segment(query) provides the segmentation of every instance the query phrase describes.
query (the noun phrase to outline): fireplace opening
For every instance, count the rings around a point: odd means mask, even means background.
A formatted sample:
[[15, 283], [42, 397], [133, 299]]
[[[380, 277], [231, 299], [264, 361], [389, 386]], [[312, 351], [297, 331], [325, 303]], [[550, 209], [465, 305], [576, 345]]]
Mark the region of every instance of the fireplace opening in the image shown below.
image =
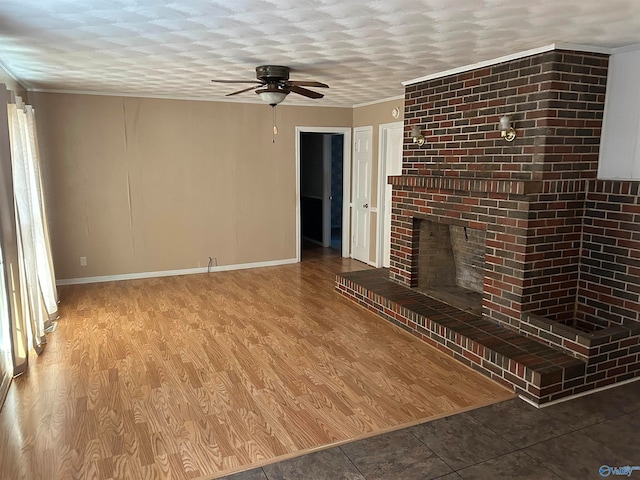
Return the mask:
[[486, 231], [426, 220], [419, 220], [418, 291], [452, 306], [478, 315], [482, 315], [482, 297], [484, 274], [484, 263], [486, 243]]

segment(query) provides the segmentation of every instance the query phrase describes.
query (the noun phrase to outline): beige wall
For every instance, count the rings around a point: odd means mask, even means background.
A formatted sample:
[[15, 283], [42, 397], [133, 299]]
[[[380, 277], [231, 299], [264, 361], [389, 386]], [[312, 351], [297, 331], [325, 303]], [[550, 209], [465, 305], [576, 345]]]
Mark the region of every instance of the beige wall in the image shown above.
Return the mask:
[[[30, 99], [36, 109], [50, 217], [53, 253], [57, 277], [61, 279], [205, 267], [209, 256], [216, 257], [218, 266], [296, 258], [295, 126], [351, 126], [353, 110], [348, 108], [278, 106], [277, 111], [279, 133], [272, 144], [272, 111], [267, 105], [186, 101], [45, 93], [30, 93]], [[87, 257], [87, 267], [80, 267], [80, 256]]]
[[[378, 176], [379, 144], [379, 128], [381, 124], [384, 124], [403, 121], [404, 103], [404, 99], [398, 99], [361, 107], [353, 108], [353, 128], [372, 125], [373, 135], [372, 143], [373, 149], [372, 183], [371, 190], [372, 194], [371, 203], [376, 209], [379, 208]], [[378, 216], [374, 211], [371, 215], [370, 229], [371, 233], [371, 239], [370, 262], [377, 262]], [[392, 112], [394, 108], [398, 108], [400, 115], [397, 119], [392, 116]]]

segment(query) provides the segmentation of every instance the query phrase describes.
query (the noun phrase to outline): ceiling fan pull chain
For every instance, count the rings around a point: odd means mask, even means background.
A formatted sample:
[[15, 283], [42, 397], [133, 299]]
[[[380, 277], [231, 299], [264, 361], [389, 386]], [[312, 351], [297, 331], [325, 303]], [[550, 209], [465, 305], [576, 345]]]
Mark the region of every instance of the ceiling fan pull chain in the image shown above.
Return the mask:
[[273, 119], [273, 130], [272, 143], [275, 143], [275, 135], [277, 135], [278, 131], [276, 123], [276, 105], [272, 105]]

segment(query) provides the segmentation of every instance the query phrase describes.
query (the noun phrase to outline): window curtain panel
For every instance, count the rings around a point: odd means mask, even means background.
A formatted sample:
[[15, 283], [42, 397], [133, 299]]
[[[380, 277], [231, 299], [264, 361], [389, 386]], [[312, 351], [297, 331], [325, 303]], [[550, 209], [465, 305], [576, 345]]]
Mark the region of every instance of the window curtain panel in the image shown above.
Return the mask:
[[36, 248], [38, 281], [39, 281], [42, 295], [49, 321], [56, 319], [58, 315], [58, 301], [52, 257], [49, 231], [41, 169], [35, 116], [35, 112], [32, 106], [28, 105], [25, 108], [25, 115], [27, 122], [30, 149], [33, 153], [31, 163], [33, 169], [32, 173], [34, 188], [33, 192], [37, 197], [37, 202], [32, 202], [35, 210], [33, 218], [37, 220], [37, 239]]
[[50, 326], [51, 320], [57, 318], [57, 296], [45, 210], [39, 156], [35, 126], [35, 115], [32, 107], [13, 104], [7, 104], [11, 149], [13, 182], [16, 217], [16, 232], [18, 243], [21, 291], [23, 296], [23, 314], [13, 326], [26, 334], [32, 346], [38, 354], [42, 352], [42, 345], [45, 341], [45, 330]]
[[[0, 334], [2, 343], [0, 350], [5, 352], [0, 362], [0, 399], [5, 398], [12, 376], [20, 371], [15, 370], [13, 366], [23, 364], [26, 357], [26, 342], [13, 327], [14, 320], [22, 311], [21, 293], [19, 287], [18, 267], [19, 263], [18, 250], [15, 234], [16, 230], [16, 216], [15, 212], [8, 119], [7, 115], [0, 115], [0, 248], [2, 255], [2, 268], [0, 268]], [[11, 92], [0, 82], [0, 105], [6, 109], [6, 104], [12, 103]]]

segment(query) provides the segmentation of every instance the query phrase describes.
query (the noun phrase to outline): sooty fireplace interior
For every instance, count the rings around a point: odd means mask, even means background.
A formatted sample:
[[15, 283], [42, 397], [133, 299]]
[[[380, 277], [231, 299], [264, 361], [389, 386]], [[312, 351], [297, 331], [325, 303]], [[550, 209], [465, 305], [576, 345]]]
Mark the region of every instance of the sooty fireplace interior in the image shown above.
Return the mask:
[[415, 219], [419, 226], [418, 281], [417, 289], [426, 294], [465, 311], [481, 314], [484, 271], [485, 245], [485, 231], [447, 223], [440, 223], [429, 220]]

